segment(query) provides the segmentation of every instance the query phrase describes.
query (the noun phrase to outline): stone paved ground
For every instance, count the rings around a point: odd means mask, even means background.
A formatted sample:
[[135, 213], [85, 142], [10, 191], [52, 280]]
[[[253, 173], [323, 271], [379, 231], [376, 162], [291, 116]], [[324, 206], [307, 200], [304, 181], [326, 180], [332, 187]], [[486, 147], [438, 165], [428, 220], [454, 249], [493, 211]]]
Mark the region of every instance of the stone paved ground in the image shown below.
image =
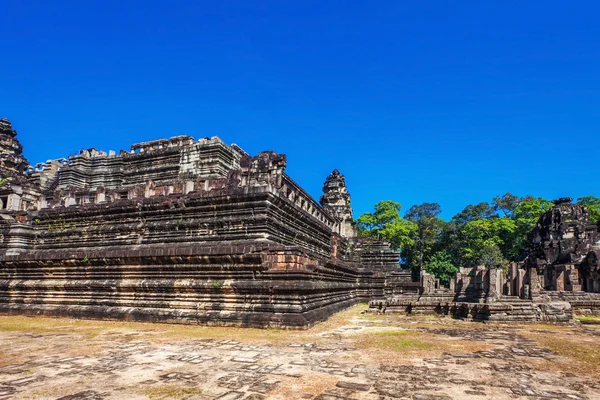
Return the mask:
[[297, 332], [270, 330], [220, 328], [43, 318], [0, 317], [0, 399], [59, 399], [66, 400], [127, 399], [218, 399], [222, 400], [299, 399], [332, 400], [403, 399], [426, 400], [473, 399], [600, 399], [600, 320], [566, 326], [537, 324], [532, 325], [482, 324], [435, 318], [362, 314], [365, 306], [358, 306], [339, 314], [309, 331]]

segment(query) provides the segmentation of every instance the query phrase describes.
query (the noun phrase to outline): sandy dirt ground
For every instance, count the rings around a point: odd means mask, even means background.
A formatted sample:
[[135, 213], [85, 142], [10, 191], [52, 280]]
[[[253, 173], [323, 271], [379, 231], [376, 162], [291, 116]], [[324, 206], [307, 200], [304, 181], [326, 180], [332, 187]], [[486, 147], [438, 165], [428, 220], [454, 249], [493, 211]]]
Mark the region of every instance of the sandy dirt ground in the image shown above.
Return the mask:
[[277, 399], [356, 400], [379, 399], [441, 400], [460, 399], [600, 399], [600, 320], [588, 319], [569, 325], [537, 324], [487, 324], [459, 321], [447, 318], [366, 314], [364, 306], [355, 306], [306, 331], [267, 330], [104, 321], [85, 321], [62, 318], [0, 316], [0, 399], [51, 399], [74, 400], [111, 399], [198, 399], [243, 400]]

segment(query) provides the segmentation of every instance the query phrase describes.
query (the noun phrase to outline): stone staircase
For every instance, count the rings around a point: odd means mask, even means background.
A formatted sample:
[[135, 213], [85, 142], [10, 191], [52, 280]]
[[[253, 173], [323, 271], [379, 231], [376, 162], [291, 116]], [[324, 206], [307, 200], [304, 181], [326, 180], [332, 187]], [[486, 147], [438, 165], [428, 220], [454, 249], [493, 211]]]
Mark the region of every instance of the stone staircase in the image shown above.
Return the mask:
[[473, 318], [476, 320], [501, 321], [531, 322], [537, 320], [537, 314], [533, 302], [530, 300], [525, 300], [515, 296], [503, 296], [498, 302], [486, 304], [479, 308]]

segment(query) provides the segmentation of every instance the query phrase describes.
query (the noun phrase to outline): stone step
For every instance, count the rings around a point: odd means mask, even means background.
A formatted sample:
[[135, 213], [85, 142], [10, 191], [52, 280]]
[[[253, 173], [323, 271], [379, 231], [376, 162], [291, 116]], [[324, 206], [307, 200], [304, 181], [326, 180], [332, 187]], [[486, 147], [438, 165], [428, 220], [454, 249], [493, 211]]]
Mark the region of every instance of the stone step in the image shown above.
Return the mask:
[[517, 296], [502, 296], [498, 301], [502, 303], [532, 303], [532, 301], [527, 299], [523, 299]]

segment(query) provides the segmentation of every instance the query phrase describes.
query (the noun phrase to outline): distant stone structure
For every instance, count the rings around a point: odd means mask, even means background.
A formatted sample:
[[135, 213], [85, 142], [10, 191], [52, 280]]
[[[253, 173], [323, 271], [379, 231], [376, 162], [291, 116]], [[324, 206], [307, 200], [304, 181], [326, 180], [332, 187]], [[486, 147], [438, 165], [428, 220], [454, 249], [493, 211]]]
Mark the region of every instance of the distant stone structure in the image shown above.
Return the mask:
[[556, 301], [568, 302], [575, 313], [587, 315], [600, 315], [600, 270], [599, 266], [600, 246], [600, 235], [597, 225], [589, 220], [588, 210], [583, 206], [571, 203], [572, 198], [562, 198], [554, 201], [555, 206], [541, 217], [534, 231], [531, 245], [521, 270], [525, 270], [525, 279], [522, 285], [512, 281], [514, 293], [541, 303]]
[[381, 241], [357, 238], [344, 177], [336, 169], [326, 180], [320, 205], [285, 173], [286, 156], [268, 150], [252, 157], [236, 145], [227, 145], [217, 137], [195, 140], [188, 135], [134, 144], [129, 151], [113, 152], [88, 149], [70, 157], [29, 166], [9, 120], [0, 120], [0, 171], [6, 180], [0, 187], [0, 312], [227, 325], [305, 328], [339, 310], [383, 293], [377, 286], [382, 271], [398, 268], [398, 253]]
[[571, 320], [574, 313], [581, 315], [600, 315], [600, 235], [597, 225], [590, 222], [587, 209], [581, 205], [571, 204], [572, 198], [562, 198], [554, 201], [554, 207], [541, 216], [533, 232], [527, 255], [523, 262], [511, 264], [508, 271], [480, 266], [475, 268], [462, 268], [451, 281], [449, 288], [441, 287], [435, 277], [426, 273], [421, 273], [421, 281], [418, 296], [393, 291], [386, 296], [371, 299], [370, 305], [372, 310], [384, 310], [388, 312], [433, 313], [452, 315], [461, 318], [472, 318], [476, 320], [519, 321], [532, 321], [541, 320], [562, 322]]
[[339, 171], [336, 168], [326, 179], [323, 188], [323, 195], [321, 196], [320, 203], [324, 210], [341, 222], [337, 228], [337, 233], [345, 237], [352, 237], [356, 236], [356, 224], [353, 219], [353, 215], [351, 205], [351, 199], [346, 187], [345, 179], [344, 175], [340, 175]]

